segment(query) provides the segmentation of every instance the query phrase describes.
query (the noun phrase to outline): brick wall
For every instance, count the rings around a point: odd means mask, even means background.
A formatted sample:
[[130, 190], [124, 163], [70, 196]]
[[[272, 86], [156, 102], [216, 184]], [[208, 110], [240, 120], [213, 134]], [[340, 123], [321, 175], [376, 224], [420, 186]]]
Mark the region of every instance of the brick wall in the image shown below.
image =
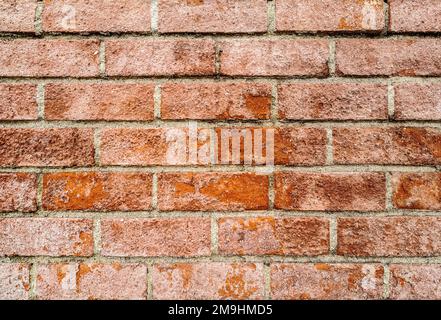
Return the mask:
[[[441, 298], [441, 37], [441, 0], [169, 0], [1, 0], [0, 9], [0, 299], [378, 299]], [[194, 142], [195, 148], [184, 149], [184, 158], [170, 145], [183, 134], [187, 146]], [[219, 143], [224, 133], [241, 135], [236, 142]], [[260, 159], [257, 155], [259, 140], [264, 145]], [[218, 156], [223, 147], [229, 157]], [[235, 145], [241, 152], [233, 156]]]

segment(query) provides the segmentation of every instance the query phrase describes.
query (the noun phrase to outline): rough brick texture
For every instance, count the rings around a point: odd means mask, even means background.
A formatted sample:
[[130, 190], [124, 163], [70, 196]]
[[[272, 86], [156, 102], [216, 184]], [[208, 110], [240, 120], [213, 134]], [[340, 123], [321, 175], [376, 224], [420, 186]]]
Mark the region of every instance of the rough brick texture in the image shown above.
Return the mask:
[[441, 299], [441, 0], [4, 0], [0, 0], [0, 299], [40, 300], [207, 299]]
[[43, 30], [51, 32], [116, 32], [120, 33], [125, 32], [146, 32], [150, 31], [150, 2], [141, 0], [105, 1], [99, 0], [68, 0], [60, 1], [44, 0], [43, 23]]
[[264, 284], [263, 265], [252, 263], [202, 263], [194, 264], [179, 263], [175, 264], [160, 264], [153, 267], [152, 277], [156, 285], [153, 289], [153, 298], [158, 299], [226, 299], [230, 300], [257, 299], [262, 299], [264, 292]]

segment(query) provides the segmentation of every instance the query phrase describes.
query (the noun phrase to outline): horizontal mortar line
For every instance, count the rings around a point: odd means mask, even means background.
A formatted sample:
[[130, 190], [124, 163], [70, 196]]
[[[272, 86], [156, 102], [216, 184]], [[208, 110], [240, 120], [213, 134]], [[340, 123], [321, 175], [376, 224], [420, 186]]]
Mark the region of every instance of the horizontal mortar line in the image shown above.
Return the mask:
[[216, 172], [245, 173], [249, 172], [253, 173], [270, 174], [274, 172], [283, 171], [305, 173], [343, 173], [384, 172], [417, 172], [434, 172], [438, 171], [440, 167], [435, 165], [410, 166], [400, 165], [371, 165], [367, 164], [353, 165], [338, 165], [306, 166], [297, 165], [289, 166], [285, 165], [265, 166], [224, 165], [218, 165], [196, 166], [192, 165], [186, 166], [172, 166], [154, 165], [142, 166], [132, 166], [128, 165], [116, 166], [64, 167], [21, 167], [17, 166], [5, 167], [0, 167], [0, 172], [54, 173], [73, 172], [124, 172], [157, 173], [195, 173]]
[[34, 263], [38, 264], [63, 263], [112, 263], [116, 262], [123, 263], [154, 264], [185, 263], [214, 263], [218, 262], [233, 263], [268, 263], [272, 264], [279, 263], [335, 263], [339, 264], [352, 263], [392, 264], [441, 264], [441, 256], [421, 257], [374, 257], [376, 256], [366, 257], [340, 256], [336, 255], [307, 256], [271, 255], [239, 255], [219, 255], [192, 257], [151, 256], [147, 257], [125, 256], [106, 256], [96, 256], [86, 257], [66, 256], [62, 257], [40, 256], [26, 256], [0, 257], [0, 263]]
[[113, 129], [130, 128], [137, 129], [186, 128], [190, 122], [196, 123], [200, 129], [221, 128], [248, 127], [267, 128], [305, 128], [309, 127], [314, 128], [360, 128], [364, 127], [373, 128], [396, 127], [406, 127], [441, 128], [441, 120], [435, 120], [431, 121], [425, 120], [418, 121], [414, 120], [393, 121], [387, 120], [343, 120], [339, 121], [329, 120], [275, 120], [271, 119], [265, 120], [170, 120], [159, 119], [142, 121], [132, 121], [78, 120], [26, 120], [22, 121], [12, 120], [0, 120], [0, 128], [29, 128], [33, 129], [56, 128], [79, 128], [102, 129]]
[[42, 84], [61, 83], [70, 83], [74, 84], [79, 83], [91, 84], [100, 83], [154, 84], [159, 85], [171, 83], [203, 83], [207, 82], [214, 83], [271, 83], [275, 81], [280, 85], [286, 84], [307, 83], [325, 84], [330, 83], [358, 84], [359, 83], [386, 84], [390, 82], [394, 85], [413, 83], [427, 84], [434, 83], [441, 83], [441, 77], [437, 76], [416, 76], [412, 77], [402, 76], [359, 76], [355, 77], [351, 76], [330, 76], [326, 77], [308, 76], [235, 76], [217, 75], [213, 74], [212, 76], [201, 75], [189, 76], [131, 76], [77, 77], [0, 77], [0, 83], [6, 83], [10, 84], [19, 83]]
[[222, 41], [222, 40], [263, 39], [267, 40], [300, 39], [329, 39], [331, 36], [337, 40], [342, 39], [412, 39], [416, 38], [421, 39], [439, 39], [441, 36], [441, 32], [408, 32], [398, 33], [388, 32], [388, 33], [360, 31], [349, 32], [339, 31], [287, 31], [265, 32], [244, 32], [238, 33], [212, 32], [202, 33], [192, 32], [158, 33], [150, 31], [141, 32], [53, 32], [42, 31], [40, 34], [32, 33], [0, 32], [0, 40], [31, 40], [58, 39], [73, 40], [77, 39], [82, 40], [101, 38], [105, 40], [133, 39], [160, 40], [181, 40], [179, 39], [191, 40], [204, 39]]
[[441, 210], [437, 211], [408, 209], [391, 209], [393, 210], [377, 211], [316, 211], [274, 210], [226, 211], [161, 211], [157, 210], [145, 211], [88, 211], [84, 210], [68, 211], [49, 211], [41, 210], [29, 213], [16, 212], [0, 213], [0, 218], [59, 218], [82, 219], [149, 219], [188, 218], [259, 218], [263, 217], [284, 218], [323, 218], [327, 219], [340, 218], [370, 218], [393, 217], [441, 217]]

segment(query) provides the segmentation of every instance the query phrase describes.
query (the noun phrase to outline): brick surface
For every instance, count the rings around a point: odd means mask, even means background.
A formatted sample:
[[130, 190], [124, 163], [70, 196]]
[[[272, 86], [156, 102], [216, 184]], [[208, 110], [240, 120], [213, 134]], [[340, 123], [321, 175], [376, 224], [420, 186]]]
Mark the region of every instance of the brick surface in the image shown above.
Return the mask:
[[384, 26], [384, 2], [381, 0], [365, 1], [329, 0], [276, 0], [276, 29], [279, 31], [289, 31], [312, 32], [322, 31], [339, 32], [355, 32], [360, 31], [379, 32], [383, 30]]
[[0, 84], [0, 120], [37, 120], [37, 86], [30, 84]]
[[152, 174], [134, 173], [92, 172], [72, 172], [70, 173], [61, 173], [45, 174], [43, 178], [43, 208], [50, 211], [75, 210], [106, 211], [133, 211], [148, 210], [151, 208]]
[[278, 209], [290, 210], [321, 211], [372, 211], [385, 209], [386, 190], [385, 175], [381, 173], [308, 173], [286, 172], [277, 172], [275, 178], [275, 207]]
[[392, 0], [389, 2], [391, 15], [390, 16], [390, 25], [389, 29], [394, 32], [441, 32], [441, 3], [437, 0], [419, 0], [418, 2], [410, 0]]
[[268, 195], [269, 180], [267, 175], [262, 174], [244, 173], [222, 173], [162, 173], [158, 175], [158, 206], [160, 210], [169, 211], [175, 210], [196, 211], [206, 211], [215, 210], [226, 211], [231, 210], [235, 211], [246, 210], [261, 210], [268, 209], [269, 204]]
[[390, 266], [390, 299], [409, 300], [415, 300], [419, 299], [430, 300], [440, 300], [441, 280], [441, 265], [430, 264], [426, 265], [413, 264], [405, 265], [394, 264]]
[[428, 38], [418, 39], [411, 38], [407, 39], [345, 39], [336, 41], [336, 70], [339, 75], [372, 76], [441, 76], [441, 65], [438, 63], [441, 58], [441, 40]]
[[92, 220], [83, 219], [42, 218], [2, 218], [0, 221], [0, 256], [89, 256], [93, 254]]
[[153, 295], [154, 299], [179, 300], [210, 299], [219, 300], [243, 300], [262, 299], [264, 295], [264, 284], [263, 265], [252, 263], [214, 263], [193, 263], [161, 264], [153, 266], [152, 275], [154, 284], [153, 289]]
[[35, 30], [34, 23], [35, 13], [37, 6], [37, 2], [34, 0], [2, 0], [0, 4], [0, 32], [34, 32]]
[[206, 33], [242, 33], [265, 32], [267, 29], [267, 0], [252, 0], [230, 1], [215, 0], [211, 1], [195, 0], [186, 1], [176, 0], [158, 0], [158, 31], [164, 33], [185, 33], [189, 32]]
[[2, 128], [0, 131], [0, 144], [2, 147], [0, 150], [0, 166], [86, 166], [94, 164], [93, 129], [66, 128], [40, 129], [8, 128]]
[[313, 76], [322, 77], [328, 75], [328, 59], [329, 51], [328, 42], [324, 40], [298, 39], [300, 40], [248, 40], [241, 39], [237, 40], [222, 41], [219, 45], [221, 49], [221, 56], [220, 60], [221, 66], [220, 72], [224, 75], [235, 76]]
[[32, 212], [37, 210], [37, 177], [35, 174], [19, 173], [0, 173], [0, 212], [11, 212], [15, 211]]
[[441, 252], [441, 238], [440, 234], [441, 226], [441, 219], [438, 217], [390, 217], [368, 218], [338, 218], [338, 242], [337, 251], [338, 255], [355, 256], [438, 256]]
[[49, 120], [105, 120], [128, 121], [133, 120], [144, 121], [153, 120], [154, 88], [154, 84], [123, 84], [111, 83], [89, 84], [79, 83], [72, 84], [49, 84], [45, 86], [45, 118]]
[[323, 300], [327, 299], [338, 300], [352, 300], [381, 299], [383, 292], [383, 267], [377, 264], [329, 264], [325, 263], [311, 264], [299, 264], [278, 263], [271, 265], [271, 291], [273, 299], [298, 300]]
[[441, 131], [434, 128], [399, 127], [395, 128], [339, 128], [333, 130], [334, 146], [334, 162], [340, 164], [405, 164], [410, 165], [439, 164], [441, 161]]
[[226, 255], [285, 255], [311, 256], [329, 253], [329, 221], [325, 219], [315, 218], [286, 218], [258, 217], [256, 218], [222, 218], [218, 220], [219, 240], [219, 253]]
[[387, 86], [380, 84], [354, 83], [324, 83], [320, 84], [312, 83], [298, 83], [294, 84], [283, 84], [278, 87], [278, 102], [279, 118], [289, 120], [383, 120], [388, 118], [387, 105]]
[[441, 173], [396, 173], [392, 175], [393, 195], [393, 203], [396, 208], [407, 209], [439, 210], [441, 210]]
[[17, 263], [12, 263], [8, 264], [4, 263], [0, 263], [0, 300], [27, 300], [30, 287], [29, 274], [29, 265], [25, 264]]
[[216, 83], [212, 82], [190, 83], [167, 83], [161, 87], [161, 118], [165, 119], [226, 120], [253, 120], [268, 119], [270, 115], [271, 101], [271, 85], [263, 83]]
[[146, 296], [147, 286], [146, 282], [147, 274], [147, 269], [145, 265], [137, 264], [122, 264], [117, 262], [110, 264], [84, 263], [52, 264], [46, 264], [37, 266], [37, 276], [36, 293], [38, 299], [47, 300], [86, 300], [101, 300], [99, 299], [112, 300], [120, 299], [129, 300], [143, 300]]
[[105, 42], [106, 46], [106, 71], [109, 76], [169, 76], [212, 75], [215, 71], [215, 50], [214, 41], [208, 40], [187, 40], [183, 39], [175, 40], [149, 40], [126, 39], [122, 40], [109, 40]]
[[54, 39], [46, 40], [24, 39], [17, 39], [13, 40], [0, 40], [0, 76], [5, 77], [90, 77], [99, 75], [99, 42], [96, 40], [64, 40]]
[[395, 109], [394, 118], [397, 120], [441, 120], [441, 84], [415, 84], [411, 83], [409, 84], [401, 84], [394, 87], [395, 97], [394, 107]]
[[42, 21], [44, 31], [57, 32], [144, 32], [150, 31], [150, 1], [138, 0], [124, 0], [114, 1], [90, 0], [86, 1], [82, 0], [69, 0], [59, 1], [45, 0]]
[[171, 218], [169, 219], [106, 219], [101, 221], [102, 249], [102, 254], [106, 256], [135, 256], [146, 257], [151, 256], [155, 257], [168, 256], [181, 257], [204, 256], [210, 254], [210, 218]]

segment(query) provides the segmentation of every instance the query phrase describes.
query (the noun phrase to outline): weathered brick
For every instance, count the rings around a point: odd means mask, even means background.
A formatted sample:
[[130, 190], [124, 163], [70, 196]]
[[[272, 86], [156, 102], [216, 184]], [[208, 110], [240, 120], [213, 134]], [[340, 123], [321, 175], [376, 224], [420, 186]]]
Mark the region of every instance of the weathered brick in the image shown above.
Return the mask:
[[383, 275], [384, 271], [382, 266], [377, 264], [327, 264], [323, 263], [315, 264], [296, 264], [278, 263], [271, 266], [271, 294], [273, 299], [300, 300], [352, 300], [381, 299], [383, 292]]
[[152, 272], [153, 292], [153, 298], [161, 300], [195, 300], [193, 299], [202, 300], [206, 299], [219, 300], [241, 300], [262, 299], [264, 295], [264, 284], [263, 265], [252, 263], [230, 263], [213, 262], [209, 263], [187, 263], [165, 264], [154, 265]]
[[374, 32], [378, 32], [382, 31], [385, 25], [384, 12], [384, 0], [360, 1], [334, 0], [276, 0], [276, 30], [281, 31], [318, 32], [341, 32], [358, 32], [363, 31]]
[[388, 128], [337, 128], [333, 130], [334, 158], [334, 162], [340, 164], [406, 164], [410, 165], [441, 164], [441, 131], [434, 128], [404, 127], [390, 127]]
[[118, 299], [131, 300], [140, 300], [146, 298], [147, 284], [147, 269], [145, 265], [137, 264], [121, 264], [116, 262], [111, 264], [83, 263], [51, 264], [38, 265], [37, 270], [37, 275], [36, 294], [38, 299], [51, 300], [83, 300], [87, 299], [92, 300], [114, 300]]
[[214, 0], [210, 1], [196, 0], [183, 1], [179, 0], [158, 0], [158, 31], [164, 33], [181, 33], [186, 32], [209, 33], [243, 33], [266, 32], [267, 28], [267, 0], [252, 0], [230, 1]]
[[441, 57], [441, 39], [419, 38], [410, 38], [408, 39], [345, 39], [336, 41], [336, 70], [339, 75], [372, 76], [441, 76], [441, 64], [439, 64]]
[[277, 172], [275, 178], [275, 207], [278, 209], [290, 210], [321, 211], [372, 211], [385, 209], [386, 189], [385, 176], [381, 173], [310, 173], [288, 172]]
[[0, 173], [0, 212], [10, 212], [14, 211], [31, 212], [37, 210], [37, 178], [35, 174], [21, 173]]
[[152, 182], [152, 175], [145, 173], [92, 172], [71, 172], [69, 173], [57, 173], [45, 174], [43, 178], [43, 208], [50, 211], [67, 210], [110, 211], [132, 211], [149, 210], [151, 206]]
[[305, 39], [289, 40], [284, 39], [280, 40], [268, 40], [241, 39], [237, 40], [222, 41], [220, 44], [221, 52], [221, 73], [225, 75], [234, 76], [317, 76], [322, 77], [328, 75], [328, 66], [329, 46], [326, 40]]
[[42, 18], [43, 26], [43, 31], [56, 32], [115, 32], [119, 33], [126, 32], [146, 32], [150, 31], [150, 1], [138, 0], [125, 0], [113, 1], [91, 0], [86, 1], [82, 0], [69, 0], [59, 1], [45, 0]]
[[121, 40], [112, 40], [106, 41], [106, 70], [108, 75], [113, 76], [171, 76], [212, 75], [215, 71], [215, 50], [214, 41], [210, 40], [187, 40], [183, 39], [175, 40], [154, 40], [125, 39]]
[[196, 211], [202, 211], [219, 210], [224, 211], [235, 210], [261, 210], [268, 209], [269, 203], [268, 195], [269, 181], [268, 176], [263, 174], [245, 173], [229, 173], [213, 172], [211, 173], [162, 173], [158, 175], [158, 206], [160, 210], [169, 211], [175, 210]]
[[93, 248], [92, 221], [85, 219], [40, 218], [4, 218], [0, 220], [0, 256], [89, 256], [93, 254]]
[[437, 264], [424, 265], [416, 264], [405, 265], [397, 264], [392, 264], [390, 267], [390, 292], [389, 299], [410, 300], [422, 299], [427, 300], [437, 300], [441, 299], [441, 265]]
[[34, 22], [37, 5], [37, 1], [33, 0], [2, 0], [0, 3], [0, 32], [34, 32], [35, 30]]
[[7, 77], [90, 77], [99, 75], [99, 40], [83, 40], [35, 39], [16, 39], [14, 40], [0, 40], [0, 76]]
[[441, 120], [441, 84], [436, 84], [434, 83], [428, 84], [404, 83], [395, 86], [395, 111], [394, 118], [397, 120]]
[[0, 120], [34, 120], [38, 118], [37, 103], [37, 89], [36, 85], [28, 84], [0, 84]]
[[417, 1], [409, 0], [389, 0], [390, 12], [390, 25], [389, 29], [394, 32], [441, 32], [441, 2], [437, 0], [421, 0]]
[[29, 274], [29, 265], [25, 264], [17, 263], [0, 263], [0, 300], [27, 300], [30, 287]]
[[101, 83], [93, 84], [83, 83], [62, 83], [58, 84], [49, 84], [45, 86], [45, 118], [49, 120], [127, 120], [125, 121], [135, 120], [142, 121], [153, 120], [153, 106], [154, 84]]
[[318, 218], [287, 218], [257, 217], [255, 218], [222, 218], [218, 220], [219, 237], [219, 253], [226, 255], [285, 255], [312, 256], [329, 253], [329, 220]]
[[173, 218], [171, 219], [104, 219], [101, 223], [102, 247], [102, 254], [106, 256], [138, 256], [142, 257], [153, 256], [164, 256], [185, 257], [209, 255], [211, 242], [210, 235], [210, 231], [211, 227], [209, 218]]
[[393, 191], [393, 203], [396, 208], [407, 209], [437, 210], [441, 210], [441, 173], [394, 173], [392, 177]]
[[387, 104], [387, 85], [379, 84], [357, 83], [287, 83], [279, 86], [278, 91], [278, 103], [279, 117], [284, 120], [375, 120], [379, 119], [383, 120], [388, 118]]
[[94, 163], [93, 129], [66, 128], [40, 129], [10, 128], [2, 128], [0, 131], [0, 166], [87, 166], [95, 164]]
[[436, 256], [441, 254], [441, 218], [435, 217], [394, 217], [365, 218], [338, 218], [338, 240], [337, 251], [339, 255], [352, 256]]
[[271, 99], [271, 85], [264, 83], [218, 83], [212, 82], [190, 83], [178, 83], [168, 83], [162, 86], [161, 91], [162, 100], [161, 103], [161, 118], [166, 119], [225, 120], [253, 120], [268, 119], [270, 115]]

